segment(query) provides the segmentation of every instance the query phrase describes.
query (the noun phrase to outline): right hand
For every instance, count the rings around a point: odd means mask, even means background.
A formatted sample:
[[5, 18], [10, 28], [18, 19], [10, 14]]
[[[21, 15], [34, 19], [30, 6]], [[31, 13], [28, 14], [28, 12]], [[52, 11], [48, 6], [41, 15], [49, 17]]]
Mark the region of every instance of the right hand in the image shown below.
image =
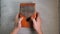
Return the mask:
[[[40, 19], [39, 14], [36, 19], [33, 17], [31, 17], [32, 21], [33, 21], [33, 25], [34, 29], [39, 33], [37, 34], [42, 34], [41, 23], [41, 17]], [[35, 17], [36, 17], [36, 16], [35, 15]]]

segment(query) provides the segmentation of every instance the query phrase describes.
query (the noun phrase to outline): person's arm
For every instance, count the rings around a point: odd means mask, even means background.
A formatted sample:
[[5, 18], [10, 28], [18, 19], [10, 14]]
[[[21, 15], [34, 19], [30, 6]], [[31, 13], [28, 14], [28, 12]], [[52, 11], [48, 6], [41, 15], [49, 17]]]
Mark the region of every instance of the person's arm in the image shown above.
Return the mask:
[[15, 23], [16, 21], [15, 26], [14, 28], [10, 34], [18, 34], [19, 29], [21, 29], [21, 22], [23, 18], [20, 18], [19, 20], [18, 16], [18, 14], [15, 19]]
[[[36, 30], [38, 34], [42, 34], [41, 23], [41, 19], [39, 17], [38, 15], [37, 20], [34, 19], [36, 18], [31, 18], [33, 22], [34, 29]], [[16, 16], [16, 23], [18, 23], [18, 26], [14, 28], [14, 30], [9, 34], [17, 34], [19, 30], [21, 27], [21, 22], [23, 18], [19, 18], [21, 19], [19, 21], [18, 16]]]
[[33, 26], [35, 30], [36, 30], [38, 34], [42, 34], [41, 23], [41, 17], [40, 19], [38, 15], [37, 20], [34, 19], [36, 18], [31, 17], [31, 18], [33, 22]]
[[19, 30], [19, 28], [14, 28], [12, 32], [9, 34], [17, 34]]

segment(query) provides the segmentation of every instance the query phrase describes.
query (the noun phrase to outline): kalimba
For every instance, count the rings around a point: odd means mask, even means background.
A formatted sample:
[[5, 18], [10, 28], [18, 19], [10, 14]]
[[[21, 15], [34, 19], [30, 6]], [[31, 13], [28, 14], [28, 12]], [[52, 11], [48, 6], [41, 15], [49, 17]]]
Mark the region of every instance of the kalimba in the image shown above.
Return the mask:
[[22, 24], [21, 22], [22, 27], [31, 28], [33, 28], [33, 20], [32, 22], [31, 17], [35, 18], [36, 20], [38, 13], [35, 13], [35, 3], [20, 3], [20, 12], [19, 10], [20, 14], [19, 12], [19, 18], [22, 17], [23, 17]]

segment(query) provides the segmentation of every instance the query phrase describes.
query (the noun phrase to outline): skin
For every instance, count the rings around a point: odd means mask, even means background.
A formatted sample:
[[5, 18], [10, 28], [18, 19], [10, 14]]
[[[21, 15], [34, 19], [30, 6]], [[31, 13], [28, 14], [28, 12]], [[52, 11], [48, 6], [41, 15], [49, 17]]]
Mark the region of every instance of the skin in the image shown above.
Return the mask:
[[[36, 18], [31, 17], [31, 18], [33, 22], [33, 26], [36, 31], [38, 34], [42, 34], [41, 24], [41, 20], [38, 15], [37, 20], [34, 19]], [[18, 13], [15, 19], [15, 22], [19, 24], [18, 25], [17, 27], [15, 26], [13, 30], [10, 34], [17, 34], [18, 32], [22, 27], [21, 26], [21, 22], [23, 18], [22, 16], [19, 20], [18, 15]]]

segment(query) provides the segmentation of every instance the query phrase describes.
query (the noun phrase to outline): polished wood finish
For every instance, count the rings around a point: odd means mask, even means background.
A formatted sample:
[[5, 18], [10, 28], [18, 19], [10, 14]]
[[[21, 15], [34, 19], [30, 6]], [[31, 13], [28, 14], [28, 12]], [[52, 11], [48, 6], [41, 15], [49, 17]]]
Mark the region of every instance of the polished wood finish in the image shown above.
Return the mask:
[[[22, 27], [26, 27], [27, 28], [33, 27], [33, 23], [31, 19], [32, 16], [34, 19], [36, 16], [36, 14], [34, 12], [36, 11], [34, 10], [32, 14], [33, 15], [27, 15], [31, 17], [26, 18], [27, 16], [24, 16], [28, 14], [30, 13], [26, 13], [25, 15], [23, 13], [25, 12], [20, 11], [19, 19], [21, 17], [23, 17], [22, 24], [21, 22], [22, 26]], [[30, 6], [34, 7], [35, 10], [35, 4], [35, 3], [22, 3], [21, 2], [20, 7], [28, 6]], [[22, 8], [20, 8], [20, 9], [21, 9]], [[28, 20], [28, 18], [29, 18], [29, 19]]]

